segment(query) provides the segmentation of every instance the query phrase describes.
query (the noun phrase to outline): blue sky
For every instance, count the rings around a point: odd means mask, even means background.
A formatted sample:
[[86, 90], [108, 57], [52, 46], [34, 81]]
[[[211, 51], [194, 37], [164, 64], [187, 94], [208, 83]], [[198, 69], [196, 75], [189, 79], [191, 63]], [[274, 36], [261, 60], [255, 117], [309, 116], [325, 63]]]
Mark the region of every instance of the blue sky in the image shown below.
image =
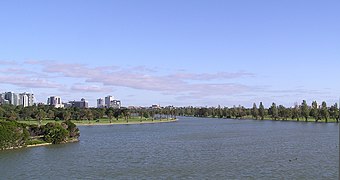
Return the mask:
[[313, 100], [335, 103], [339, 99], [340, 85], [338, 81], [340, 65], [340, 10], [340, 1], [336, 0], [319, 1], [307, 0], [287, 0], [283, 1], [261, 0], [245, 0], [231, 1], [227, 0], [147, 1], [132, 0], [116, 1], [67, 1], [0, 1], [0, 91], [28, 92], [33, 91], [38, 102], [45, 102], [49, 95], [60, 95], [64, 101], [75, 100], [85, 97], [94, 107], [96, 99], [110, 94], [121, 100], [124, 106], [135, 105], [147, 106], [153, 104], [184, 106], [223, 106], [242, 105], [249, 107], [255, 102], [263, 101], [267, 107], [274, 101], [282, 105], [290, 106], [305, 99], [309, 102]]

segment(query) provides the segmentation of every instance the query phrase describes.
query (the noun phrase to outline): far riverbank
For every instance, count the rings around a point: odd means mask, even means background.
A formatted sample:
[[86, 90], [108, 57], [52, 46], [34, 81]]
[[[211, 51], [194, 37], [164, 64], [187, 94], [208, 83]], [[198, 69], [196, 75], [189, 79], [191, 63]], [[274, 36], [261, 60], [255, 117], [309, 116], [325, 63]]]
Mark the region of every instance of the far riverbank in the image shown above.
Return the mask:
[[163, 119], [161, 120], [153, 120], [135, 121], [128, 121], [130, 122], [122, 121], [115, 121], [111, 122], [111, 123], [107, 121], [103, 122], [96, 122], [90, 121], [92, 122], [80, 121], [71, 121], [74, 123], [78, 126], [95, 126], [112, 125], [126, 125], [143, 124], [147, 124], [162, 123], [166, 123], [175, 122], [179, 120], [177, 119], [172, 119], [166, 120], [168, 119]]

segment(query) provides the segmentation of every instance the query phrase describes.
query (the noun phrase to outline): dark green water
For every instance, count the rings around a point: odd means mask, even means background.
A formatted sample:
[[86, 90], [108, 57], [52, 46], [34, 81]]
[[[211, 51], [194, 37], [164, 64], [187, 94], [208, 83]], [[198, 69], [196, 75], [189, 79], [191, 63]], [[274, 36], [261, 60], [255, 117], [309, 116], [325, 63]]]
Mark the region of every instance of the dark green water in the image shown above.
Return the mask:
[[81, 133], [81, 141], [77, 143], [3, 151], [0, 152], [0, 179], [338, 179], [339, 143], [339, 124], [289, 122], [213, 119], [179, 118], [178, 122], [172, 123], [133, 125], [123, 125], [80, 127]]

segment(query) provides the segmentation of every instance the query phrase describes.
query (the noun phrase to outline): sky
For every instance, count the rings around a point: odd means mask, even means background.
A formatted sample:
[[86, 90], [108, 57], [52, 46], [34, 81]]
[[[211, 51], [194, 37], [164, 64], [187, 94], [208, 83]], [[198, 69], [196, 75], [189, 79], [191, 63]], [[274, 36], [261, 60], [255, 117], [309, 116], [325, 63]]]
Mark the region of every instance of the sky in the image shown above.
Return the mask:
[[5, 0], [0, 2], [0, 92], [34, 92], [37, 102], [46, 102], [48, 97], [53, 95], [60, 96], [64, 102], [86, 98], [91, 106], [96, 106], [96, 99], [111, 95], [122, 101], [122, 106], [149, 106], [153, 104], [181, 106], [225, 106], [242, 105], [249, 108], [254, 103], [263, 102], [266, 107], [273, 102], [287, 106], [307, 100], [308, 104], [315, 100], [319, 102], [326, 101], [329, 105], [339, 101], [340, 83], [338, 79], [340, 72], [340, 0], [284, 0], [280, 1], [266, 0], [166, 0], [162, 1], [154, 0], [103, 0], [99, 1], [81, 0], [39, 0], [29, 1]]

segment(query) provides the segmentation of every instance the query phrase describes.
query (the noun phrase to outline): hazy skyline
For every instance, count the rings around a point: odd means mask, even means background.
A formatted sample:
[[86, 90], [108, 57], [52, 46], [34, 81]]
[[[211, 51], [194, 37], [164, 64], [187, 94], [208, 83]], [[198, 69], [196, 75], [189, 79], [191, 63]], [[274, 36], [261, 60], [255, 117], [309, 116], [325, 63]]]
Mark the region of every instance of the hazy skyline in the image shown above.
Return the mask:
[[222, 106], [243, 105], [248, 107], [261, 101], [267, 106], [273, 102], [290, 106], [305, 99], [309, 103], [314, 100], [332, 103], [339, 101], [340, 84], [337, 80], [340, 73], [340, 26], [338, 22], [340, 18], [340, 1], [313, 1], [301, 0], [273, 1], [267, 0], [253, 1], [249, 0], [235, 1], [132, 1], [125, 1], [5, 1], [0, 2], [0, 91], [29, 92], [33, 91], [38, 102], [46, 102], [48, 96], [53, 95], [61, 96], [64, 101], [86, 99], [94, 107], [97, 98], [112, 95], [121, 100], [123, 106], [136, 105], [148, 106], [152, 104], [183, 106]]

